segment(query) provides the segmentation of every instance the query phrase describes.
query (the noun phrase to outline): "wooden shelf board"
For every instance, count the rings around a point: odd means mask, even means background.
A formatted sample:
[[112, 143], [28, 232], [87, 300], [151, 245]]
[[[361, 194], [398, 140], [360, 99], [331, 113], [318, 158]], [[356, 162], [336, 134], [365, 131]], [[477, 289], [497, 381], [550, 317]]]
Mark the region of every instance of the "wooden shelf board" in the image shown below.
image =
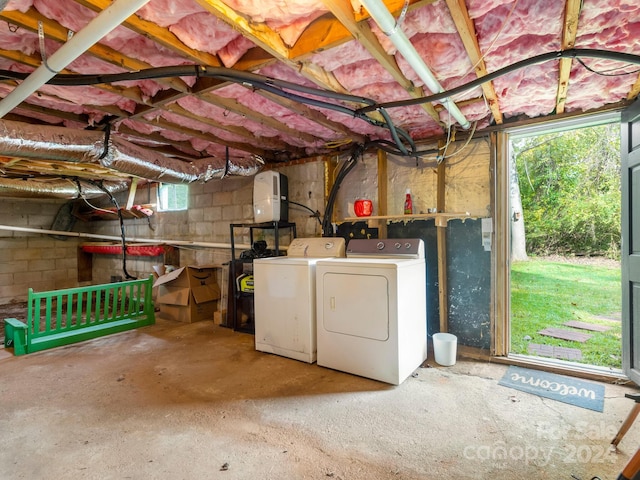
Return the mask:
[[448, 220], [453, 219], [459, 219], [470, 218], [470, 214], [466, 212], [462, 213], [440, 213], [422, 214], [400, 215], [369, 216], [367, 217], [347, 217], [343, 220], [351, 222], [356, 221], [379, 220], [405, 220], [428, 219], [444, 219]]

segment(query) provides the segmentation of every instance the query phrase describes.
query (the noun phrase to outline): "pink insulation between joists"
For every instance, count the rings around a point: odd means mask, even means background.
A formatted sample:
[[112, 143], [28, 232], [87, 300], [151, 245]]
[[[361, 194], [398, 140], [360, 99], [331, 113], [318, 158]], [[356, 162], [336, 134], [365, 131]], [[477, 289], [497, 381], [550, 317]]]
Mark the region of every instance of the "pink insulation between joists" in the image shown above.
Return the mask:
[[253, 0], [226, 0], [226, 4], [233, 9], [243, 14], [256, 23], [264, 23], [280, 35], [286, 45], [293, 46], [306, 27], [314, 20], [328, 11], [322, 2], [315, 0], [270, 0], [266, 3]]
[[[175, 35], [184, 43], [191, 48], [204, 52], [215, 54], [224, 49], [241, 35], [216, 17], [204, 12], [194, 14], [184, 18], [177, 23], [170, 26], [169, 30]], [[226, 56], [233, 58], [237, 57], [227, 53]], [[239, 51], [237, 53], [241, 56], [244, 52]]]
[[[119, 51], [124, 54], [147, 63], [151, 66], [164, 66], [179, 65], [189, 63], [183, 57], [143, 36], [134, 32], [123, 26], [119, 26], [101, 39], [100, 43]], [[34, 0], [34, 7], [44, 16], [55, 20], [72, 31], [78, 31], [87, 25], [97, 14], [91, 10], [78, 4], [72, 0], [58, 0], [54, 2], [49, 2], [45, 0]]]
[[205, 11], [196, 1], [174, 0], [152, 0], [138, 10], [137, 15], [146, 20], [153, 22], [160, 26], [165, 27], [176, 24], [189, 15], [195, 14]]
[[[216, 94], [226, 98], [233, 98], [244, 105], [253, 109], [257, 112], [270, 117], [277, 119], [289, 127], [298, 130], [314, 135], [320, 138], [333, 138], [334, 132], [326, 128], [299, 115], [294, 114], [292, 111], [258, 94], [253, 92], [238, 84], [232, 84], [216, 91]], [[296, 141], [296, 144], [302, 145], [304, 143]]]

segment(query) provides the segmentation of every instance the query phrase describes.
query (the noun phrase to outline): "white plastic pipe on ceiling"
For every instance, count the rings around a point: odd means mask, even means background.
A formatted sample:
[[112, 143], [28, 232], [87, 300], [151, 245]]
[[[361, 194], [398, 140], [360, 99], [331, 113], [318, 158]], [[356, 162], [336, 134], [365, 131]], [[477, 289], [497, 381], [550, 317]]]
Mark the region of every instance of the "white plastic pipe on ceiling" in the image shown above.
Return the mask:
[[59, 72], [81, 55], [140, 8], [151, 0], [116, 0], [98, 15], [80, 31], [72, 36], [65, 44], [49, 57], [47, 61], [30, 74], [25, 80], [0, 102], [0, 118], [3, 117], [45, 84]]
[[[444, 89], [406, 36], [398, 26], [394, 18], [381, 0], [360, 0], [383, 33], [387, 36], [420, 78], [431, 91], [434, 94], [443, 92]], [[456, 104], [449, 97], [442, 100], [443, 106], [448, 110], [453, 118], [459, 123], [462, 128], [467, 129], [470, 127], [470, 123], [465, 117]]]

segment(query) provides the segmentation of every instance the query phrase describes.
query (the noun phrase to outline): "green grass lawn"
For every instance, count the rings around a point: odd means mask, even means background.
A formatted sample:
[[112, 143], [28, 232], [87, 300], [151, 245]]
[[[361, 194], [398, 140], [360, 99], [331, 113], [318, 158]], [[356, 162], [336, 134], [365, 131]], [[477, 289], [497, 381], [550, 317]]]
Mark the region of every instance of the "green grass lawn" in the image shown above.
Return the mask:
[[[581, 363], [608, 367], [621, 368], [621, 322], [596, 318], [600, 316], [615, 316], [619, 319], [621, 308], [621, 268], [546, 261], [532, 257], [528, 262], [513, 262], [511, 274], [511, 353], [528, 354], [528, 344], [532, 343], [581, 349], [582, 353]], [[574, 330], [562, 324], [572, 320], [592, 323], [613, 327], [605, 332], [595, 332], [583, 330], [575, 330], [584, 333], [592, 334], [592, 338], [583, 343], [552, 338], [536, 333], [547, 327], [553, 327]]]

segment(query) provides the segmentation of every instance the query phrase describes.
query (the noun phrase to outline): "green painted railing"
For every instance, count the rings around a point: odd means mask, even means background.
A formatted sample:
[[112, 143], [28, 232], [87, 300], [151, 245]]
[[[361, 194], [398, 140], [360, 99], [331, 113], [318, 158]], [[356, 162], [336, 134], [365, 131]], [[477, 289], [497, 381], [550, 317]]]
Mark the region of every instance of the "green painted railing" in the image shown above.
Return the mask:
[[147, 279], [126, 281], [117, 283], [44, 292], [35, 292], [29, 288], [26, 324], [14, 318], [5, 318], [5, 346], [14, 348], [14, 355], [22, 355], [128, 330], [155, 323], [154, 307], [152, 297], [153, 275]]

